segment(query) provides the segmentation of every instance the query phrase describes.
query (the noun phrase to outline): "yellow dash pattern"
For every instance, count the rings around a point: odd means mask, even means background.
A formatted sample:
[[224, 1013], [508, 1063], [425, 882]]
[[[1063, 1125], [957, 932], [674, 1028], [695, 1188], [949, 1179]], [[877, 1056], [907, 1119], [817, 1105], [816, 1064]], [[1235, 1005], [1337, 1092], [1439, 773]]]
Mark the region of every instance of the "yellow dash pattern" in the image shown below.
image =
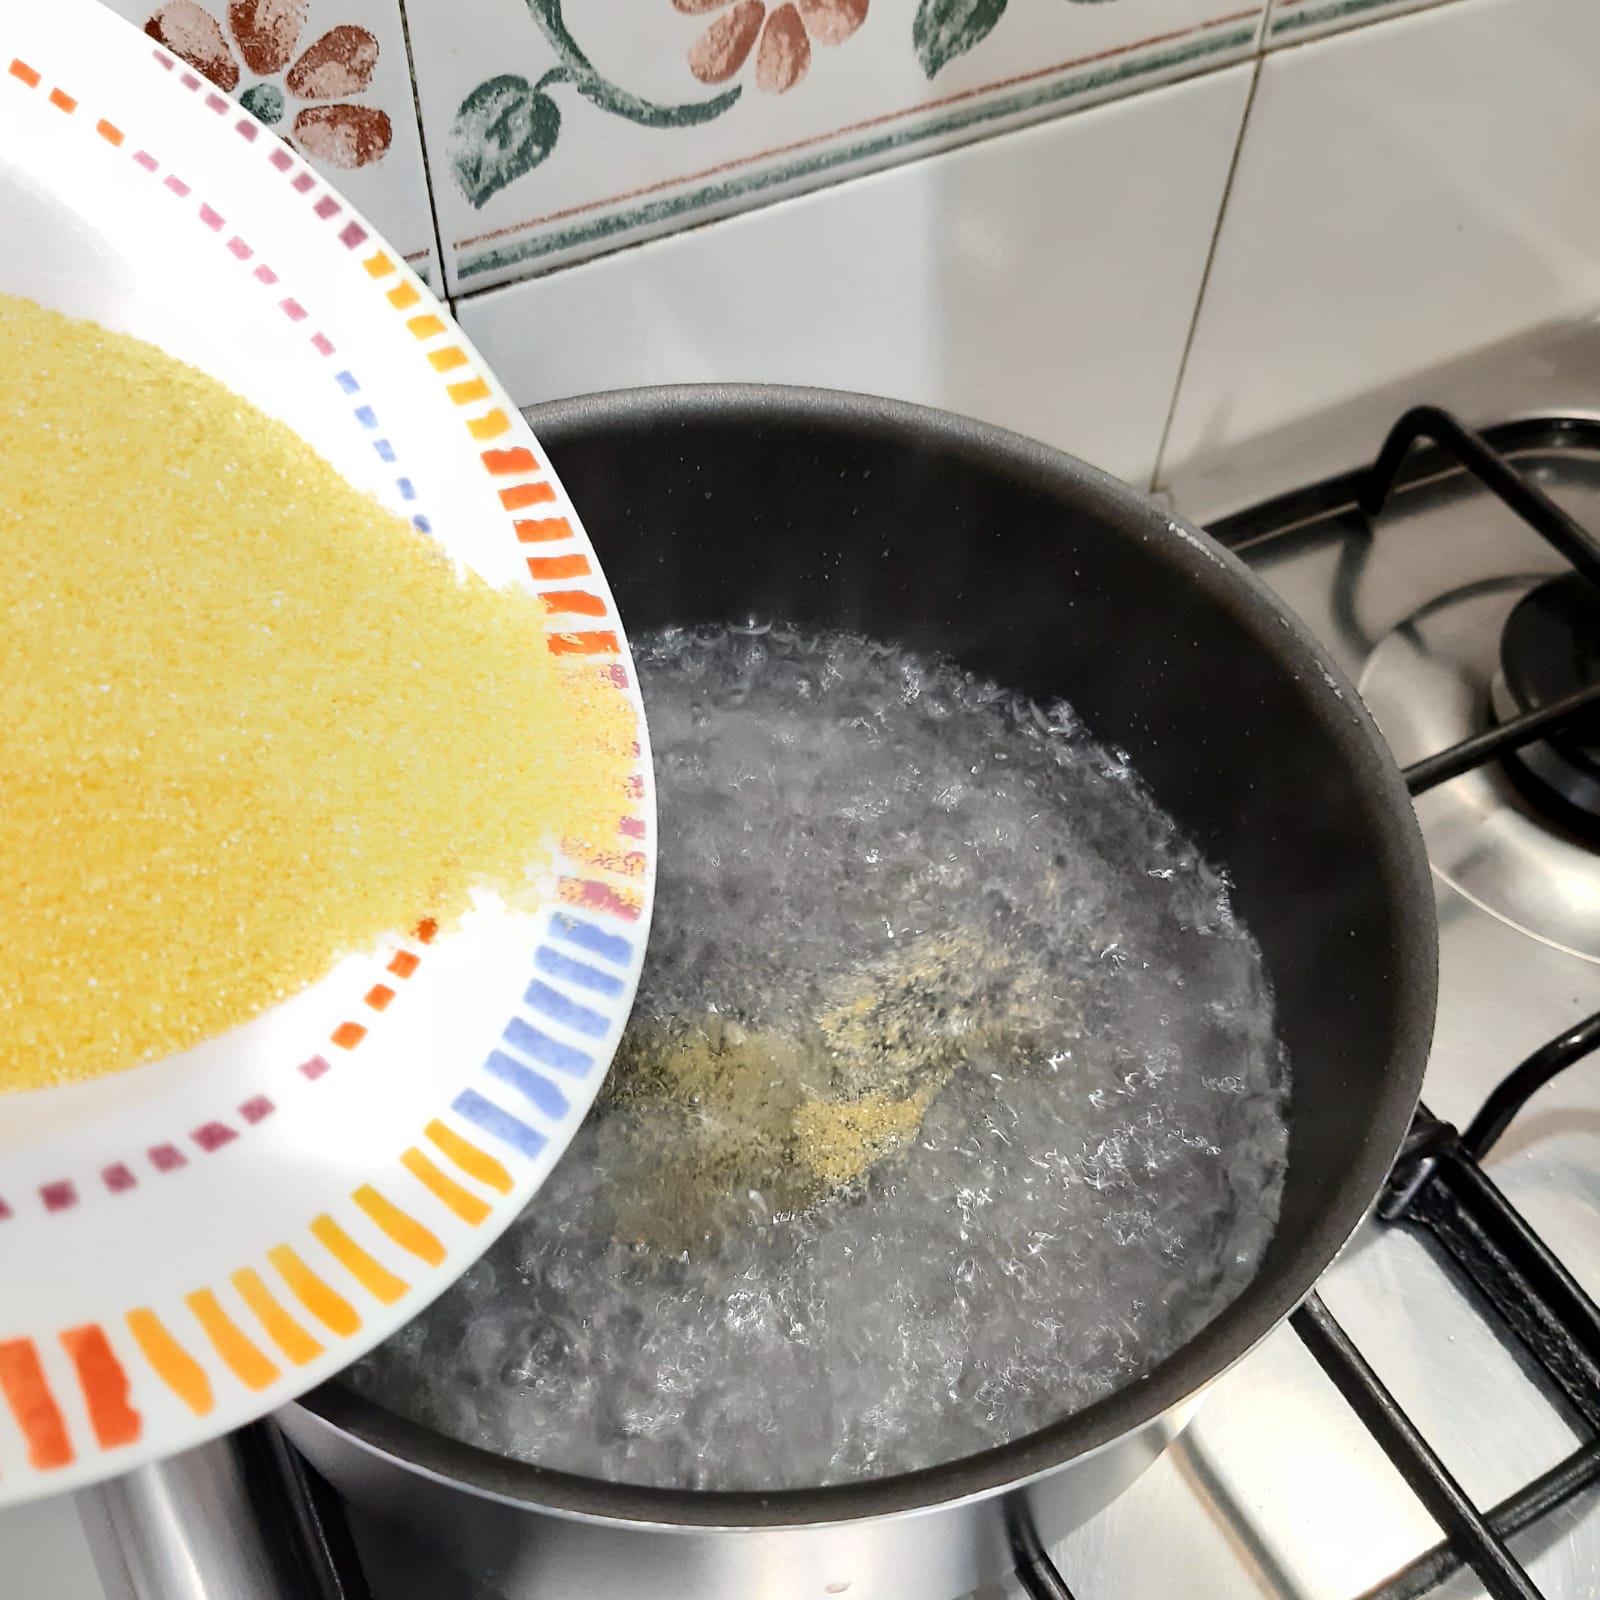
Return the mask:
[[459, 406], [491, 398], [488, 384], [480, 375], [470, 380], [449, 385], [446, 390], [455, 405]]
[[421, 298], [418, 290], [408, 282], [403, 282], [387, 292], [387, 298], [396, 309], [405, 309], [417, 303]]
[[204, 1416], [214, 1408], [214, 1398], [209, 1380], [201, 1365], [180, 1346], [152, 1310], [141, 1308], [126, 1313], [125, 1321], [130, 1333], [152, 1368], [174, 1394], [197, 1416]]
[[437, 372], [445, 372], [467, 365], [469, 359], [464, 351], [458, 346], [447, 346], [440, 349], [430, 352], [428, 359]]
[[279, 1244], [268, 1251], [268, 1260], [281, 1275], [293, 1294], [317, 1320], [341, 1337], [349, 1337], [361, 1328], [361, 1319], [353, 1307], [305, 1264], [291, 1247]]
[[199, 1290], [185, 1296], [185, 1300], [223, 1360], [246, 1387], [254, 1391], [265, 1388], [279, 1377], [280, 1371], [242, 1331], [223, 1308], [211, 1290]]
[[474, 1143], [438, 1120], [433, 1120], [424, 1130], [426, 1135], [450, 1160], [470, 1177], [502, 1194], [510, 1193], [513, 1186], [511, 1175], [501, 1163]]
[[419, 1149], [411, 1146], [401, 1157], [402, 1164], [439, 1199], [457, 1215], [472, 1226], [480, 1225], [491, 1213], [488, 1204], [448, 1176]]
[[302, 1328], [280, 1304], [254, 1269], [244, 1268], [232, 1274], [230, 1281], [260, 1323], [270, 1339], [291, 1362], [300, 1367], [307, 1364], [323, 1353], [323, 1347]]
[[396, 271], [393, 261], [385, 254], [380, 252], [364, 260], [363, 264], [369, 275], [376, 279]]
[[370, 1185], [363, 1185], [352, 1193], [352, 1199], [392, 1241], [432, 1266], [438, 1266], [445, 1260], [446, 1250], [436, 1235]]
[[321, 1214], [311, 1225], [311, 1233], [349, 1272], [383, 1304], [393, 1304], [408, 1291], [409, 1285], [386, 1268], [366, 1251], [327, 1214]]
[[511, 430], [511, 423], [502, 409], [496, 408], [484, 416], [468, 422], [468, 428], [473, 437], [481, 441], [501, 436]]
[[444, 323], [437, 315], [431, 314], [421, 314], [408, 320], [406, 325], [416, 339], [424, 340], [441, 335], [447, 331]]

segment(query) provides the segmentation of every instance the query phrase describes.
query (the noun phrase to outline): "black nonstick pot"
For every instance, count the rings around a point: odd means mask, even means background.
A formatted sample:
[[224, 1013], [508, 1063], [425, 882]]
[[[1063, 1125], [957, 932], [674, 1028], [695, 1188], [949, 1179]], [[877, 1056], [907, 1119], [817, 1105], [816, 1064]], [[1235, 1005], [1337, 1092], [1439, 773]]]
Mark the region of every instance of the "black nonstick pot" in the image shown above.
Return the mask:
[[1101, 741], [1124, 750], [1156, 798], [1232, 879], [1234, 904], [1260, 942], [1293, 1075], [1289, 1164], [1278, 1229], [1257, 1277], [1222, 1315], [1141, 1381], [1016, 1443], [926, 1471], [823, 1490], [758, 1495], [652, 1491], [543, 1472], [455, 1444], [330, 1386], [293, 1408], [284, 1421], [320, 1468], [360, 1501], [433, 1542], [489, 1561], [507, 1595], [609, 1594], [874, 1597], [953, 1595], [1004, 1569], [1018, 1517], [1029, 1519], [1047, 1542], [1120, 1489], [1163, 1445], [1195, 1395], [1298, 1305], [1367, 1211], [1397, 1150], [1418, 1095], [1434, 1014], [1437, 939], [1428, 866], [1400, 775], [1353, 689], [1292, 614], [1233, 557], [1123, 484], [1054, 450], [976, 423], [896, 403], [813, 391], [718, 386], [617, 393], [543, 407], [530, 420], [593, 537], [628, 627], [770, 618], [847, 629], [953, 657], [972, 670], [1042, 699], [1066, 697]]

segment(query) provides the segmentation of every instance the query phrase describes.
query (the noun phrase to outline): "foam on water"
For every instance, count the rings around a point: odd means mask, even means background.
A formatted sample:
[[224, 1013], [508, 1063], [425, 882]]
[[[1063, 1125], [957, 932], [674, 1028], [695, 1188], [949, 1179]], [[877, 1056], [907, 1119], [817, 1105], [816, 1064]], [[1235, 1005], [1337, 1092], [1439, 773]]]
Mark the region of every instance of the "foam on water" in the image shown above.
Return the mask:
[[[352, 1372], [351, 1382], [388, 1405], [467, 1442], [554, 1468], [643, 1484], [752, 1489], [810, 1486], [926, 1466], [1021, 1436], [1118, 1388], [1182, 1344], [1229, 1302], [1254, 1273], [1275, 1223], [1285, 1160], [1288, 1076], [1257, 947], [1232, 914], [1226, 882], [1149, 798], [1123, 758], [1088, 739], [1065, 706], [1038, 707], [935, 661], [845, 637], [675, 629], [642, 641], [637, 653], [659, 774], [662, 867], [650, 954], [630, 1034], [636, 1040], [701, 1040], [715, 1019], [717, 1055], [776, 1096], [763, 1153], [715, 1166], [706, 1153], [740, 1121], [695, 1079], [628, 1098], [640, 1051], [626, 1046], [606, 1095], [521, 1221], [446, 1296]], [[835, 1113], [852, 1095], [916, 1093], [904, 1137], [815, 1154], [782, 1118], [796, 1093]], [[758, 1057], [741, 1040], [779, 1041]]]

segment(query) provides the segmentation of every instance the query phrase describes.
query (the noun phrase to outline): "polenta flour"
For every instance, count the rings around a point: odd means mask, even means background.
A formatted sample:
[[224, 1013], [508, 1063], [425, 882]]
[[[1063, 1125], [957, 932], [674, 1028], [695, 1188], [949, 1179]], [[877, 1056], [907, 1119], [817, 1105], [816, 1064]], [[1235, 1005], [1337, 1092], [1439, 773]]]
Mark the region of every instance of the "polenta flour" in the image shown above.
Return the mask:
[[241, 1023], [321, 977], [336, 959], [428, 918], [447, 923], [479, 884], [515, 893], [547, 863], [555, 840], [614, 838], [635, 735], [627, 702], [590, 664], [549, 653], [539, 598], [459, 577], [422, 535], [347, 484], [296, 435], [205, 375], [136, 340], [0, 295], [0, 538], [0, 879], [8, 902], [0, 949], [0, 1091], [84, 1078], [168, 1055]]

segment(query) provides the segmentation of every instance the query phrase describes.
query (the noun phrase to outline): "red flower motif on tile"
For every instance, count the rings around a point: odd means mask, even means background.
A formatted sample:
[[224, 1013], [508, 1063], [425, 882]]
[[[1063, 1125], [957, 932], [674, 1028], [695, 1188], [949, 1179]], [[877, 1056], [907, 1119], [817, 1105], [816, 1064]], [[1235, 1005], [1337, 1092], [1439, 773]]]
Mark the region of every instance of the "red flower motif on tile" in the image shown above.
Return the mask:
[[[293, 117], [289, 137], [310, 157], [330, 167], [348, 170], [380, 162], [392, 144], [393, 127], [385, 111], [349, 102], [369, 89], [380, 51], [379, 40], [364, 27], [339, 25], [319, 36], [296, 57], [309, 0], [228, 0], [225, 25], [197, 0], [167, 0], [146, 19], [144, 32], [230, 94], [264, 123], [275, 126], [287, 115], [289, 97], [307, 103]], [[240, 88], [246, 72], [256, 80]]]
[[866, 18], [869, 0], [787, 0], [769, 9], [764, 0], [738, 0], [723, 11], [728, 0], [672, 0], [677, 10], [693, 15], [723, 10], [688, 51], [689, 68], [702, 83], [721, 84], [736, 76], [755, 49], [755, 76], [757, 87], [768, 93], [785, 93], [801, 81], [809, 67], [812, 41], [831, 47], [850, 37]]

